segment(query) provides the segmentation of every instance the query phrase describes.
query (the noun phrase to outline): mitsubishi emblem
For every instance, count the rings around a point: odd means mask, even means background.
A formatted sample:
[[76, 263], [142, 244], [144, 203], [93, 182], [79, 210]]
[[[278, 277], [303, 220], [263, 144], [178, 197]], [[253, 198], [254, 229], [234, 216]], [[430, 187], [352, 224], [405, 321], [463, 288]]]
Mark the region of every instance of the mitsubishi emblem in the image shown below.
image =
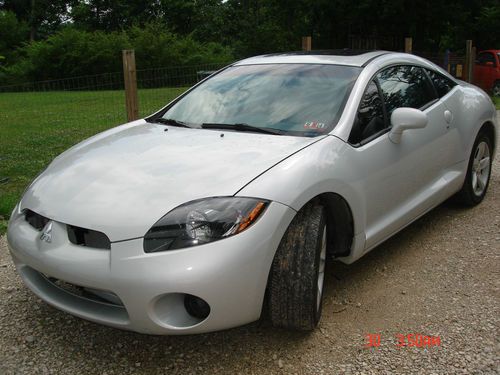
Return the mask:
[[52, 239], [52, 226], [53, 222], [51, 221], [44, 227], [43, 232], [40, 237], [40, 240], [44, 241], [48, 243], [51, 243]]

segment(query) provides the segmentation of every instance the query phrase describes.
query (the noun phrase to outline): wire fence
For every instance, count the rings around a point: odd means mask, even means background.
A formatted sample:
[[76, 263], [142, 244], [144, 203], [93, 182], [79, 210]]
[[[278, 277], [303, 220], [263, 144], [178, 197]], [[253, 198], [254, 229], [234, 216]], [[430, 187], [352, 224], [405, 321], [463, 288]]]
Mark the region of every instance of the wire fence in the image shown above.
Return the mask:
[[[26, 119], [37, 124], [64, 127], [81, 132], [82, 126], [91, 129], [84, 135], [102, 130], [126, 122], [127, 118], [126, 114], [123, 71], [92, 75], [0, 86], [0, 127], [4, 128], [24, 125]], [[188, 88], [208, 75], [227, 64], [200, 64], [185, 66], [163, 67], [151, 69], [140, 69], [136, 70], [138, 91], [139, 117], [144, 117], [158, 110]], [[466, 57], [452, 53], [436, 53], [414, 52], [415, 54], [426, 58], [441, 66], [458, 78], [462, 78]]]
[[[124, 81], [123, 72], [116, 72], [93, 75], [80, 76], [60, 79], [21, 83], [0, 86], [0, 93], [9, 92], [35, 92], [58, 91], [87, 91], [110, 90], [121, 90], [124, 86]], [[228, 64], [222, 63], [216, 64], [207, 64], [141, 69], [137, 69], [137, 80], [138, 88], [150, 88], [169, 87], [190, 86], [204, 78], [209, 74]]]
[[412, 46], [413, 38], [404, 38], [400, 36], [386, 35], [370, 35], [350, 34], [348, 37], [348, 44], [351, 49], [364, 50], [384, 50], [405, 52], [407, 39], [410, 39], [409, 52], [418, 56], [426, 58], [449, 72], [453, 77], [464, 79], [465, 75], [466, 55], [450, 51], [449, 50], [441, 52], [413, 50]]
[[[21, 126], [26, 119], [32, 122], [43, 124], [48, 122], [62, 126], [66, 126], [70, 129], [77, 126], [93, 126], [97, 131], [126, 122], [126, 114], [123, 71], [103, 74], [92, 75], [0, 86], [0, 127]], [[221, 68], [227, 64], [202, 64], [197, 65], [155, 68], [137, 70], [137, 81], [140, 117], [146, 116], [156, 111], [194, 84], [213, 72]]]
[[466, 57], [462, 54], [449, 51], [441, 52], [431, 52], [413, 51], [413, 54], [425, 58], [446, 70], [452, 75], [457, 78], [463, 79], [465, 73]]

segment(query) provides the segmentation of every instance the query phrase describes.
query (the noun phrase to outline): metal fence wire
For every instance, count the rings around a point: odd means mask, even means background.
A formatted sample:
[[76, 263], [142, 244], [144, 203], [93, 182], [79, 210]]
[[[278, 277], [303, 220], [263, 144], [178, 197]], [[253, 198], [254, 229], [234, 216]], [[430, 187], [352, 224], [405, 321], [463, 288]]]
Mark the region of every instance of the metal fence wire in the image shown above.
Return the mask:
[[[0, 86], [0, 93], [7, 92], [35, 92], [58, 91], [88, 91], [111, 90], [122, 90], [124, 86], [123, 72], [115, 72], [101, 74], [80, 76], [60, 79], [30, 82]], [[137, 69], [137, 82], [138, 88], [151, 88], [170, 87], [191, 86], [213, 72], [223, 67], [228, 64], [222, 63], [216, 64], [206, 64], [183, 66]]]
[[[0, 86], [0, 126], [18, 123], [16, 116], [43, 123], [48, 119], [56, 124], [71, 126], [83, 126], [90, 123], [97, 123], [97, 130], [105, 129], [126, 122], [126, 115], [123, 71], [116, 72], [26, 83]], [[158, 110], [191, 86], [215, 71], [227, 65], [225, 62], [216, 64], [208, 64], [140, 69], [136, 70], [138, 93], [139, 117], [144, 117]], [[454, 76], [462, 78], [465, 62], [465, 57], [451, 53], [435, 53], [413, 52], [417, 55], [427, 58], [451, 72]]]
[[446, 70], [452, 75], [457, 78], [464, 79], [466, 59], [464, 55], [457, 53], [448, 51], [442, 52], [428, 52], [414, 51], [413, 54], [424, 58], [432, 62]]
[[[70, 127], [77, 122], [82, 125], [97, 121], [99, 130], [126, 122], [126, 115], [123, 71], [102, 74], [74, 77], [59, 79], [0, 86], [0, 125], [18, 122], [16, 116], [42, 123], [48, 119], [61, 125], [66, 124]], [[185, 66], [165, 67], [137, 70], [137, 81], [140, 117], [146, 116], [157, 111], [188, 88], [215, 71], [228, 64], [219, 64], [205, 64]]]

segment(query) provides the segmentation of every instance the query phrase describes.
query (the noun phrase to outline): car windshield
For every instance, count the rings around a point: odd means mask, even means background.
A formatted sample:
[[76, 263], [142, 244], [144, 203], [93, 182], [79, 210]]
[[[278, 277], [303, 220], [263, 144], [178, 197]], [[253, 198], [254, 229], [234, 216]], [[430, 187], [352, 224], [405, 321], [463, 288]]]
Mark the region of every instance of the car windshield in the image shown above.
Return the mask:
[[229, 67], [201, 84], [178, 101], [162, 115], [163, 120], [176, 121], [196, 127], [217, 128], [218, 123], [226, 129], [238, 131], [252, 131], [252, 127], [289, 135], [314, 136], [326, 133], [335, 126], [343, 110], [344, 105], [361, 68], [335, 65], [309, 64], [264, 64], [260, 65], [246, 65]]

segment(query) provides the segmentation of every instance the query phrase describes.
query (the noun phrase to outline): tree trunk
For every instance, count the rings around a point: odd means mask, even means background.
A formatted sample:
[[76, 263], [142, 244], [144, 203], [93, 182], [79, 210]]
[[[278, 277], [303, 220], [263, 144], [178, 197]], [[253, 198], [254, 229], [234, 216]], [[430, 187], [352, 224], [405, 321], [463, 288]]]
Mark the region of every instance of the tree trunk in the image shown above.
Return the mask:
[[31, 5], [30, 24], [30, 42], [32, 42], [35, 40], [36, 34], [35, 18], [36, 14], [35, 9], [35, 0], [31, 0]]

